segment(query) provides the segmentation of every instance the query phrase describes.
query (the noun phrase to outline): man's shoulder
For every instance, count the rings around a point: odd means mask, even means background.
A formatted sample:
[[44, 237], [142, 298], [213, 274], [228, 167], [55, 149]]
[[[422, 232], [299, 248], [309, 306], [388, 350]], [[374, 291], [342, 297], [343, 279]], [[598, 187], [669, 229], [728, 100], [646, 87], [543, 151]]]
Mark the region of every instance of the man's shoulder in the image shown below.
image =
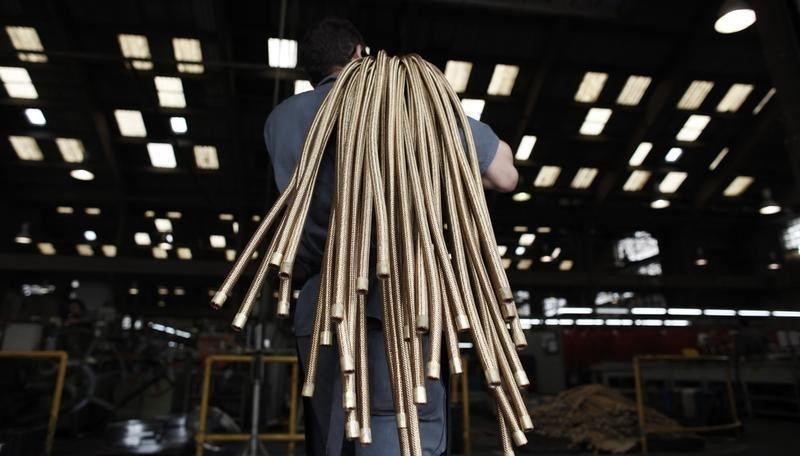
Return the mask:
[[270, 113], [267, 119], [267, 125], [284, 120], [295, 121], [298, 116], [306, 116], [315, 113], [322, 99], [321, 95], [316, 90], [305, 92], [291, 96], [277, 105]]

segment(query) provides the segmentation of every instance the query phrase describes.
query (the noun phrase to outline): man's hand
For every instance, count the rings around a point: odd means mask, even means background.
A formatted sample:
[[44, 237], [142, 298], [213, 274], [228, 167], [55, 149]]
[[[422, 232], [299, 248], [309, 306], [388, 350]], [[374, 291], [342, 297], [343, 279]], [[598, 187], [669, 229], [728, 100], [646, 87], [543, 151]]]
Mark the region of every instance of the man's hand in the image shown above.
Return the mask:
[[482, 177], [483, 185], [485, 189], [495, 190], [501, 192], [511, 192], [516, 188], [519, 176], [514, 164], [513, 154], [509, 145], [501, 140], [498, 145], [496, 153], [488, 168]]

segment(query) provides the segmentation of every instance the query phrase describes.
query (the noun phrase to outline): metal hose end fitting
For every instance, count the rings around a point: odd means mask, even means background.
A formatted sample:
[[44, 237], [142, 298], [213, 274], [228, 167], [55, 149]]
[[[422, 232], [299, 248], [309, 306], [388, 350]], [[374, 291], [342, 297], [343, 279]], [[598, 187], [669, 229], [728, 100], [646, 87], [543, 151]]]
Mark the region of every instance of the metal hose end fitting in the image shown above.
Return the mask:
[[525, 372], [521, 370], [516, 370], [514, 374], [515, 381], [518, 387], [523, 388], [527, 388], [530, 386], [530, 382]]
[[529, 414], [525, 414], [519, 417], [522, 426], [521, 426], [524, 431], [530, 431], [534, 429], [534, 426], [531, 418]]
[[278, 318], [285, 319], [290, 316], [290, 305], [289, 301], [278, 301], [276, 311], [276, 315]]
[[456, 316], [456, 327], [459, 332], [465, 331], [471, 328], [470, 327], [469, 321], [466, 315], [462, 314]]
[[356, 280], [356, 291], [359, 293], [366, 294], [368, 291], [369, 283], [369, 279], [365, 277], [358, 277]]
[[416, 386], [414, 392], [414, 404], [427, 404], [427, 394], [425, 386]]
[[460, 357], [453, 357], [455, 358], [450, 358], [450, 369], [452, 373], [452, 374], [456, 375], [464, 373], [463, 372], [463, 368]]
[[279, 273], [279, 277], [282, 278], [290, 278], [292, 273], [293, 267], [293, 262], [287, 261], [282, 261], [280, 265]]
[[438, 380], [441, 375], [441, 366], [439, 362], [431, 361], [427, 363], [426, 370], [426, 374], [429, 379], [434, 380]]
[[236, 331], [241, 331], [245, 325], [248, 317], [245, 313], [237, 313], [232, 321], [231, 327]]
[[520, 430], [515, 430], [512, 434], [512, 438], [514, 442], [515, 446], [522, 446], [524, 445], [528, 442], [527, 438], [524, 433]]
[[500, 376], [498, 371], [497, 368], [491, 368], [486, 370], [486, 380], [489, 385], [500, 385]]
[[271, 267], [279, 268], [282, 264], [283, 254], [279, 252], [274, 252], [271, 257], [269, 261], [269, 263]]
[[407, 421], [406, 414], [404, 413], [397, 413], [396, 416], [397, 429], [403, 429], [407, 428]]
[[361, 434], [360, 431], [360, 427], [358, 421], [354, 418], [347, 420], [346, 429], [346, 439], [351, 440], [359, 439]]
[[228, 296], [225, 292], [217, 291], [213, 297], [211, 301], [211, 306], [214, 310], [218, 310], [222, 308]]
[[423, 332], [427, 332], [429, 328], [429, 317], [427, 313], [417, 314], [416, 319], [416, 327], [417, 331]]
[[315, 386], [313, 383], [304, 383], [301, 393], [302, 396], [305, 397], [311, 398], [314, 394]]
[[320, 332], [319, 338], [319, 342], [321, 346], [325, 346], [327, 347], [332, 345], [332, 332], [329, 330], [325, 330]]
[[368, 445], [372, 443], [372, 437], [371, 428], [367, 427], [363, 427], [360, 431], [360, 436], [359, 440], [362, 445]]

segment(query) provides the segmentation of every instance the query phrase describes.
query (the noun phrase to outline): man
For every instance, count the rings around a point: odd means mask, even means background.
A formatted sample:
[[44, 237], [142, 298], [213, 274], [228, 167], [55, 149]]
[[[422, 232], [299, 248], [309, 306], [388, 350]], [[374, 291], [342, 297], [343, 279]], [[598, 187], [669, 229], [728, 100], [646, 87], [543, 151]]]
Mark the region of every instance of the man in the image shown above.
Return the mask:
[[[275, 108], [267, 119], [264, 130], [265, 142], [273, 163], [276, 182], [280, 192], [286, 188], [299, 157], [313, 118], [342, 68], [351, 60], [361, 58], [365, 43], [354, 25], [343, 19], [327, 18], [309, 30], [301, 44], [301, 60], [316, 89], [289, 98]], [[326, 148], [297, 257], [299, 263], [309, 270], [310, 277], [303, 287], [295, 307], [294, 324], [301, 364], [305, 372], [309, 350], [320, 271], [335, 183], [335, 141], [331, 140]], [[376, 283], [371, 283], [367, 303], [371, 417], [373, 443], [368, 446], [347, 444], [344, 453], [387, 456], [400, 454], [381, 324], [381, 311]], [[307, 415], [307, 446], [311, 455], [338, 455], [343, 453], [344, 415], [341, 406], [341, 385], [336, 347], [322, 349], [320, 353], [316, 388]], [[518, 178], [510, 147], [498, 138], [488, 126], [469, 118], [485, 188], [509, 193], [516, 187]], [[445, 397], [442, 382], [427, 381], [428, 403], [418, 408], [423, 454], [437, 456], [446, 450]]]

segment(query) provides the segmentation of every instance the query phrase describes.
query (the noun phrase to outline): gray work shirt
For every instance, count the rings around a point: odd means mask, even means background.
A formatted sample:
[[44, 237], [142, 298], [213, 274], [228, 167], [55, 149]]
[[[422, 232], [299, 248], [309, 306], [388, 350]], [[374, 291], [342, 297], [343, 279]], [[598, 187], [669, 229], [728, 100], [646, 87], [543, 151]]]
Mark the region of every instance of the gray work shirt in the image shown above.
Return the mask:
[[[335, 76], [329, 76], [320, 82], [314, 90], [292, 96], [275, 107], [267, 119], [264, 128], [265, 143], [271, 158], [278, 190], [282, 192], [286, 189], [300, 156], [313, 119], [335, 80]], [[318, 272], [321, 266], [335, 185], [335, 139], [331, 137], [324, 153], [309, 211], [297, 254], [298, 259], [312, 270]], [[315, 307], [319, 286], [319, 274], [314, 273], [303, 287], [295, 307], [294, 324], [296, 337], [310, 335], [313, 325]], [[468, 117], [475, 144], [480, 171], [484, 173], [493, 159], [500, 140], [489, 126]], [[374, 280], [370, 285], [367, 307], [367, 316], [381, 320], [381, 308]]]

